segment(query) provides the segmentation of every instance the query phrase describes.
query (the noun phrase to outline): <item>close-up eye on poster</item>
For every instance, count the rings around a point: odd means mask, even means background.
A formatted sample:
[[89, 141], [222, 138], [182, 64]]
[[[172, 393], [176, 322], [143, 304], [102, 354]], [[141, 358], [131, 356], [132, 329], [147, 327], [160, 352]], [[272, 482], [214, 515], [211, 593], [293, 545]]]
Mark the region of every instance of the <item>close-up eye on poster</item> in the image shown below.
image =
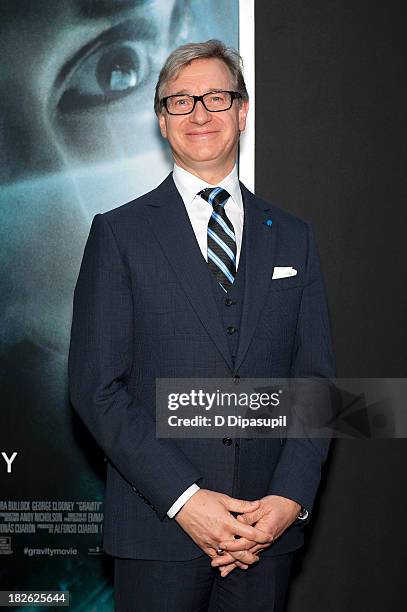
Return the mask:
[[407, 459], [407, 361], [404, 200], [406, 189], [405, 164], [404, 5], [361, 0], [336, 2], [318, 0], [0, 0], [0, 607], [27, 610], [65, 608], [78, 612], [395, 612], [406, 610], [405, 463]]

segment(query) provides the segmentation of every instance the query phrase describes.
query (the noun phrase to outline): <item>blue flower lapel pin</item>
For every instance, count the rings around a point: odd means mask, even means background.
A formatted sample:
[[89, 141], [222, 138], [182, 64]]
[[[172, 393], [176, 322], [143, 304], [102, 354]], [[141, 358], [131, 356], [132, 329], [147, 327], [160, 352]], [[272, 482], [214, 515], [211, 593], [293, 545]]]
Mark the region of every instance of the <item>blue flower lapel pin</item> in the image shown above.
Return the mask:
[[264, 223], [267, 227], [271, 228], [273, 223], [272, 219], [266, 219], [268, 220], [264, 221]]

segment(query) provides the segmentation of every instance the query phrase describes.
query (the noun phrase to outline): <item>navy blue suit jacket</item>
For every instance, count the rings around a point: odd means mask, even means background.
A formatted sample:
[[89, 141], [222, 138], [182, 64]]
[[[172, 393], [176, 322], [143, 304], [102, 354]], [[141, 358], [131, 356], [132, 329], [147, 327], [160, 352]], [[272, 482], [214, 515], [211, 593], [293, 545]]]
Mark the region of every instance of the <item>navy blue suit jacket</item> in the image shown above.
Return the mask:
[[[155, 378], [220, 377], [333, 377], [334, 363], [324, 285], [311, 226], [254, 195], [241, 184], [245, 213], [246, 265], [245, 288], [238, 350], [234, 366], [212, 288], [212, 282], [198, 245], [184, 205], [170, 174], [159, 187], [138, 199], [106, 213], [94, 216], [75, 290], [69, 365], [70, 394], [73, 405], [108, 458], [103, 544], [107, 553], [122, 557], [184, 561], [202, 555], [202, 551], [165, 512], [191, 483], [232, 495], [235, 446], [225, 446], [220, 439], [157, 439], [155, 435]], [[329, 445], [325, 440], [285, 439], [240, 439], [237, 497], [254, 500], [271, 493], [291, 498], [311, 511]], [[302, 526], [297, 521], [263, 554], [278, 554], [300, 547], [303, 541]], [[295, 277], [271, 280], [274, 266], [293, 266], [298, 271]], [[263, 222], [272, 218], [271, 228]]]

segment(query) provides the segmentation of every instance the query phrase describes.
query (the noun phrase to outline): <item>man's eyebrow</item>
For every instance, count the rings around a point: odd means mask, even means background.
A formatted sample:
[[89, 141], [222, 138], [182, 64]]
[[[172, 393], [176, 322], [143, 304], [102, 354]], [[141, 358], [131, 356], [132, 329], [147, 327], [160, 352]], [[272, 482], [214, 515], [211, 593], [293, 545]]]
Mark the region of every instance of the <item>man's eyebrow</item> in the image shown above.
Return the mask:
[[189, 90], [185, 89], [181, 90], [180, 90], [170, 95], [192, 95]]
[[80, 17], [90, 19], [95, 19], [112, 16], [122, 11], [143, 6], [149, 3], [152, 0], [75, 0], [77, 11]]
[[[192, 94], [189, 90], [185, 89], [178, 91], [170, 95], [190, 95], [192, 96], [196, 94]], [[208, 93], [216, 93], [224, 91], [227, 91], [221, 88], [209, 88], [208, 91], [201, 95], [205, 95]]]

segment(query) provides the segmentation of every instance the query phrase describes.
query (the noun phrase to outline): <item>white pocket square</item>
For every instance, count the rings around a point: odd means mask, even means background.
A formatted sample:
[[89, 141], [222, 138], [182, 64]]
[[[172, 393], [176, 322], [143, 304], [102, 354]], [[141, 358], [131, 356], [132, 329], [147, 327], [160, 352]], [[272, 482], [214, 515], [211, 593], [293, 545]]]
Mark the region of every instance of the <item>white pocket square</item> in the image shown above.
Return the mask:
[[272, 279], [276, 279], [289, 277], [294, 276], [297, 274], [297, 270], [295, 268], [291, 267], [274, 267]]

